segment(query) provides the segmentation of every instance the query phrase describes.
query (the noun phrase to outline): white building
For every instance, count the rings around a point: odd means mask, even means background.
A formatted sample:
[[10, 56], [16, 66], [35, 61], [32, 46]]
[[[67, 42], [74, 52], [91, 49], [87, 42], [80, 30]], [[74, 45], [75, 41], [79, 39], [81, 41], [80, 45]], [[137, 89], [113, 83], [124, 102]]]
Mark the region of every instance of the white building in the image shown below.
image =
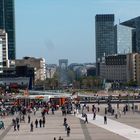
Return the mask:
[[52, 64], [48, 65], [46, 65], [46, 77], [49, 78], [53, 78], [55, 73], [56, 73], [57, 67], [58, 66], [54, 64], [50, 65]]
[[0, 38], [0, 73], [4, 72], [3, 71], [3, 65], [2, 52], [2, 38]]
[[0, 37], [2, 40], [2, 57], [3, 63], [3, 67], [9, 67], [8, 60], [8, 36], [6, 32], [4, 31], [6, 30], [1, 30], [0, 28]]

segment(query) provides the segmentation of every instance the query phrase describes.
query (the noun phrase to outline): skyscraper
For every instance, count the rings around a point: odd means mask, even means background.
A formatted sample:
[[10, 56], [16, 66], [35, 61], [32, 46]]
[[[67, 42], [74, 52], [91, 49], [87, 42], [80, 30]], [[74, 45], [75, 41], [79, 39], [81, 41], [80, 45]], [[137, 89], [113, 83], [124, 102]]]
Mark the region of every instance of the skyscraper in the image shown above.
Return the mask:
[[8, 36], [8, 57], [11, 61], [12, 60], [16, 58], [16, 50], [15, 35], [15, 13], [14, 4], [14, 0], [0, 0], [0, 29], [4, 29], [7, 32]]
[[114, 14], [102, 14], [104, 15], [100, 14], [102, 15], [96, 15], [95, 18], [95, 28], [96, 44], [96, 62], [99, 62], [104, 55], [110, 55], [116, 53], [116, 51], [114, 43]]
[[140, 53], [140, 16], [135, 18], [134, 18], [127, 21], [121, 23], [121, 25], [123, 25], [129, 27], [134, 28], [132, 34], [132, 50], [133, 52], [137, 52]]
[[122, 25], [117, 25], [114, 27], [115, 37], [114, 35], [115, 43], [115, 47], [117, 50], [117, 54], [123, 54], [132, 53], [132, 32], [134, 28], [129, 27]]

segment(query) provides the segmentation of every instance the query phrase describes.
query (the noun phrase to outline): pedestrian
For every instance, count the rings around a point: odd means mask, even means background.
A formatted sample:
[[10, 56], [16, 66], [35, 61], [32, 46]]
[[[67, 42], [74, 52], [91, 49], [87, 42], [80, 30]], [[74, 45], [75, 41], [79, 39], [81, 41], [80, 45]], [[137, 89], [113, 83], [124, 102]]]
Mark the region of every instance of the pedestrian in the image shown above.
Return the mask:
[[96, 113], [94, 111], [93, 116], [93, 120], [97, 119], [96, 118]]
[[56, 140], [56, 137], [54, 137], [54, 140]]
[[88, 121], [87, 114], [84, 115], [85, 119], [84, 123], [88, 123]]
[[30, 127], [30, 132], [33, 132], [33, 126], [34, 128], [33, 123], [34, 122], [31, 122]]
[[12, 121], [13, 125], [17, 122], [16, 121], [13, 117]]
[[45, 117], [44, 115], [42, 123], [44, 128], [45, 126]]
[[14, 119], [12, 119], [13, 124], [14, 128], [14, 131], [16, 131], [16, 120]]
[[107, 124], [107, 116], [105, 114], [104, 119], [104, 124]]
[[29, 114], [28, 117], [28, 123], [30, 123], [31, 118]]
[[38, 120], [36, 118], [35, 123], [36, 129], [38, 126]]
[[42, 126], [42, 120], [40, 118], [39, 123], [41, 129]]
[[126, 113], [126, 107], [123, 107], [124, 116]]
[[19, 122], [17, 125], [17, 130], [19, 131], [20, 126]]
[[17, 116], [16, 118], [16, 124], [20, 123], [19, 122], [19, 118]]
[[71, 130], [69, 125], [67, 128], [67, 134], [68, 138], [70, 136], [70, 132]]
[[65, 116], [63, 125], [65, 125], [66, 121], [67, 123], [67, 118]]
[[68, 126], [67, 121], [64, 126], [65, 126], [65, 131], [66, 131]]
[[23, 114], [22, 119], [25, 123], [25, 116]]
[[52, 106], [51, 110], [53, 115], [54, 115], [54, 107]]
[[16, 123], [14, 123], [14, 131], [16, 131]]

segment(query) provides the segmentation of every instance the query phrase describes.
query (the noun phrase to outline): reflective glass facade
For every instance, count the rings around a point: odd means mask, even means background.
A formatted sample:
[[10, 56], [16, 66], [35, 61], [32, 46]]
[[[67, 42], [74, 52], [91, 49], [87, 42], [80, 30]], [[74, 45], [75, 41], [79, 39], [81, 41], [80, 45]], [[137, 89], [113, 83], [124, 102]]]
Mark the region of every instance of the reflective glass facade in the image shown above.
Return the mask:
[[132, 46], [133, 50], [131, 51], [140, 53], [140, 16], [135, 18], [134, 18], [127, 21], [121, 23], [121, 25], [122, 25], [134, 28], [134, 29], [132, 33]]
[[95, 18], [95, 27], [96, 43], [96, 62], [100, 60], [101, 60], [101, 58], [105, 55], [110, 55], [116, 53], [116, 51], [114, 43], [114, 14], [104, 14], [102, 15], [96, 15]]
[[0, 0], [0, 29], [3, 29], [7, 32], [8, 36], [8, 58], [11, 60], [15, 59], [16, 55], [16, 51], [15, 48], [16, 50], [15, 35], [15, 15], [14, 4], [14, 0]]
[[123, 54], [132, 53], [132, 34], [133, 28], [121, 25], [117, 25], [113, 28], [115, 28], [115, 47], [117, 50], [117, 54]]

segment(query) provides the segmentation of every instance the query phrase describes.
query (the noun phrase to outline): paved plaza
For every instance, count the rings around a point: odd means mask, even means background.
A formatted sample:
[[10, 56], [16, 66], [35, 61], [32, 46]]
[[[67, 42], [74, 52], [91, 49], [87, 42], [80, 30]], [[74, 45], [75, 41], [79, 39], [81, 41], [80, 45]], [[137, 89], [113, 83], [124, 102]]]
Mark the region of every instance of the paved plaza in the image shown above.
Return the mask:
[[[27, 117], [26, 115], [25, 122], [20, 122], [20, 130], [15, 132], [13, 126], [11, 126], [12, 118], [16, 117], [16, 115], [12, 117], [9, 117], [1, 118], [5, 123], [5, 129], [1, 129], [0, 132], [0, 140], [27, 140], [25, 139], [32, 140], [54, 140], [54, 136], [58, 139], [60, 135], [64, 140], [129, 140], [127, 139], [134, 140], [139, 140], [140, 138], [140, 114], [136, 112], [135, 113], [131, 111], [129, 112], [125, 115], [122, 114], [120, 118], [116, 119], [112, 116], [111, 115], [107, 115], [107, 123], [105, 126], [103, 117], [104, 113], [103, 109], [105, 105], [101, 105], [100, 107], [101, 109], [100, 113], [96, 113], [99, 115], [97, 115], [95, 120], [92, 119], [93, 115], [91, 111], [87, 112], [88, 118], [89, 123], [87, 124], [84, 123], [84, 118], [79, 114], [75, 116], [73, 115], [67, 115], [67, 121], [71, 128], [71, 132], [69, 137], [68, 138], [65, 129], [63, 125], [64, 116], [62, 116], [61, 110], [56, 111], [54, 116], [53, 114], [46, 115], [46, 124], [44, 128], [35, 128], [35, 124], [34, 127], [34, 131], [30, 133], [30, 123], [29, 125], [27, 121]], [[35, 116], [32, 112], [31, 115], [31, 121], [35, 122], [35, 118], [39, 120], [41, 117], [41, 111], [40, 109]]]

